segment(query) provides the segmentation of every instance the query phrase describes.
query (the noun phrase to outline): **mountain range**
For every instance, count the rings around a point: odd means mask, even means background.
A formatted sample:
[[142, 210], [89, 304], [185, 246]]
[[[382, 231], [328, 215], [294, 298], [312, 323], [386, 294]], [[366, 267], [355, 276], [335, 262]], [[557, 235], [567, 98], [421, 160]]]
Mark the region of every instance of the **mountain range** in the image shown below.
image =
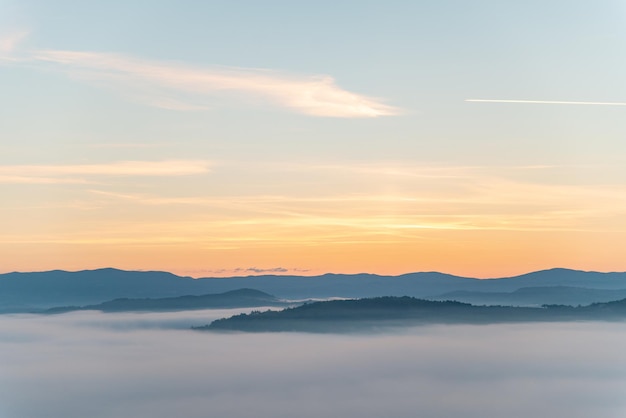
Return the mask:
[[534, 272], [518, 276], [493, 279], [478, 279], [433, 272], [410, 273], [397, 276], [388, 276], [369, 274], [326, 274], [318, 276], [282, 276], [272, 275], [220, 278], [191, 278], [158, 271], [129, 271], [106, 268], [73, 272], [59, 270], [27, 273], [8, 273], [0, 275], [0, 312], [27, 312], [61, 306], [81, 306], [97, 304], [119, 298], [172, 298], [182, 296], [222, 293], [243, 288], [259, 290], [285, 300], [343, 298], [368, 298], [384, 296], [407, 296], [430, 299], [452, 299], [474, 302], [478, 299], [486, 303], [525, 305], [558, 304], [568, 304], [572, 301], [577, 304], [619, 299], [626, 290], [626, 272], [604, 273], [573, 270], [559, 268]]

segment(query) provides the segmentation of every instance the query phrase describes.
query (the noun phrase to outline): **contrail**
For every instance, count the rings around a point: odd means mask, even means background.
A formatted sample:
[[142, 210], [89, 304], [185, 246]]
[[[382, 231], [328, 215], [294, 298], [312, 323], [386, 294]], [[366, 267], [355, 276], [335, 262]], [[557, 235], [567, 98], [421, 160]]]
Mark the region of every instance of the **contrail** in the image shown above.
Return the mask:
[[466, 99], [465, 102], [473, 102], [496, 103], [515, 103], [538, 104], [554, 104], [577, 105], [593, 105], [616, 106], [626, 106], [626, 103], [618, 102], [593, 102], [571, 101], [548, 101], [526, 100], [508, 100], [486, 99]]

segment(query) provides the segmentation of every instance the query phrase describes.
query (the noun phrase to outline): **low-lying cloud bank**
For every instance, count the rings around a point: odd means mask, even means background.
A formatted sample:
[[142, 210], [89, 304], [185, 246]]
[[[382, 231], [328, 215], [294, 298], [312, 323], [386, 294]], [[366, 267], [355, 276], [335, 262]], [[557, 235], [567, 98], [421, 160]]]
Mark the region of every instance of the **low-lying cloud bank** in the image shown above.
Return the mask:
[[444, 416], [491, 417], [565, 416], [570, 417], [620, 417], [626, 414], [626, 364], [622, 361], [626, 337], [626, 323], [570, 323], [469, 326], [433, 326], [408, 329], [401, 333], [370, 335], [244, 334], [201, 333], [187, 330], [187, 326], [203, 324], [236, 311], [230, 310], [148, 314], [107, 314], [83, 312], [54, 316], [0, 315], [0, 350], [3, 364], [0, 379], [0, 417], [156, 417], [295, 417], [339, 416], [344, 417], [440, 417]]

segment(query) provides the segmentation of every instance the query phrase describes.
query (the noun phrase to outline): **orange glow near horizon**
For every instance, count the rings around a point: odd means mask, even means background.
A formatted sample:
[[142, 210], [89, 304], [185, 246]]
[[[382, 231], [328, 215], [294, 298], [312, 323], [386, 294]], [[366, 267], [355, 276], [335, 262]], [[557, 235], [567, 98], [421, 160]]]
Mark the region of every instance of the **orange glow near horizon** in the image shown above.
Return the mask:
[[605, 246], [607, 237], [618, 243], [621, 234], [565, 231], [548, 235], [540, 231], [454, 230], [427, 230], [413, 236], [363, 236], [343, 237], [339, 240], [307, 241], [305, 236], [299, 241], [290, 236], [283, 240], [277, 237], [273, 240], [228, 239], [229, 244], [211, 245], [210, 240], [201, 242], [183, 241], [120, 242], [99, 240], [77, 242], [27, 243], [2, 247], [7, 261], [3, 266], [5, 271], [22, 270], [23, 265], [38, 266], [30, 271], [54, 269], [77, 270], [112, 267], [130, 270], [162, 270], [185, 276], [200, 277], [221, 277], [266, 274], [315, 275], [327, 273], [368, 273], [392, 275], [421, 271], [436, 271], [468, 277], [484, 278], [513, 276], [533, 271], [557, 267], [603, 271], [624, 271], [624, 266], [619, 245]]
[[[5, 218], [0, 246], [5, 271], [60, 269], [77, 270], [110, 267], [134, 270], [162, 270], [193, 277], [275, 274], [371, 273], [394, 275], [418, 271], [438, 271], [468, 277], [504, 277], [555, 267], [605, 271], [626, 269], [620, 249], [624, 231], [620, 222], [626, 210], [626, 194], [622, 187], [540, 184], [478, 173], [472, 168], [430, 169], [413, 172], [397, 168], [383, 180], [388, 184], [393, 180], [395, 192], [391, 194], [347, 193], [356, 186], [347, 178], [336, 193], [299, 197], [294, 194], [208, 197], [196, 196], [173, 196], [175, 190], [162, 190], [159, 196], [126, 192], [80, 191], [71, 206], [20, 208], [22, 223]], [[376, 186], [381, 168], [368, 170], [355, 170], [360, 180], [365, 176]]]

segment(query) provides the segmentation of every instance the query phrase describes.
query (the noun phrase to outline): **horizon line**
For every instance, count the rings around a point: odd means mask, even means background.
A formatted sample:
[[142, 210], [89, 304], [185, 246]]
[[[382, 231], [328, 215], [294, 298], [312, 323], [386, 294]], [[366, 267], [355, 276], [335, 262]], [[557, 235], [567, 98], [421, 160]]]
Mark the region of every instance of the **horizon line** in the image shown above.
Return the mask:
[[286, 272], [269, 271], [256, 274], [225, 276], [195, 276], [181, 275], [165, 270], [141, 269], [125, 269], [113, 267], [102, 267], [90, 269], [72, 270], [55, 269], [36, 271], [11, 271], [0, 273], [0, 276], [11, 274], [20, 274], [49, 273], [54, 272], [73, 273], [92, 272], [106, 270], [112, 270], [131, 273], [167, 273], [181, 278], [202, 279], [206, 279], [217, 278], [222, 279], [243, 278], [267, 276], [284, 276], [307, 277], [319, 277], [329, 275], [338, 275], [349, 276], [368, 275], [386, 277], [399, 277], [414, 274], [424, 274], [433, 273], [469, 279], [484, 280], [491, 280], [504, 279], [518, 277], [530, 274], [558, 270], [566, 270], [572, 272], [595, 273], [605, 274], [618, 273], [626, 273], [626, 270], [620, 271], [609, 271], [587, 270], [578, 269], [563, 267], [556, 267], [527, 271], [523, 273], [513, 275], [484, 277], [463, 276], [456, 274], [433, 270], [425, 271], [413, 271], [397, 274], [384, 274], [363, 272], [355, 273], [344, 273], [330, 272], [308, 275], [296, 272], [292, 273]]

